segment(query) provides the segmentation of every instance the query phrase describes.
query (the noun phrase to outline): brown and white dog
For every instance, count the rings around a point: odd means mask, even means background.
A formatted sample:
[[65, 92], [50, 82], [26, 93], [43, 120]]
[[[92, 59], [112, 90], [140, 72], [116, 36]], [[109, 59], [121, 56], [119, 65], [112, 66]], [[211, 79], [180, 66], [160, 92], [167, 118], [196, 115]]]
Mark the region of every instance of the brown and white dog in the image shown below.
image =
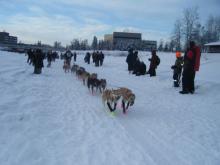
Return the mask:
[[126, 109], [127, 110], [129, 106], [133, 106], [133, 105], [135, 101], [135, 95], [131, 90], [127, 88], [121, 87], [121, 88], [114, 90], [113, 89], [113, 94], [114, 94], [121, 97], [122, 99], [122, 103], [123, 113], [126, 113]]
[[81, 75], [85, 72], [85, 68], [81, 67], [77, 68], [76, 72], [76, 76], [79, 78], [81, 78]]
[[65, 73], [70, 71], [71, 66], [65, 61], [64, 62], [63, 69], [65, 72]]
[[96, 73], [92, 73], [88, 78], [87, 81], [87, 85], [88, 89], [92, 91], [92, 95], [94, 92], [94, 88], [98, 88], [99, 82], [100, 81], [96, 78], [98, 77]]
[[73, 64], [72, 68], [71, 69], [71, 73], [76, 73], [76, 72], [79, 67], [77, 64]]
[[[117, 103], [120, 98], [120, 96], [114, 94], [113, 91], [114, 90], [106, 89], [107, 90], [103, 91], [102, 96], [102, 102], [105, 107], [105, 105], [106, 103], [108, 107], [111, 112], [115, 111]], [[113, 109], [112, 107], [113, 105]]]
[[101, 94], [102, 93], [103, 93], [106, 88], [107, 84], [106, 79], [100, 79], [98, 83], [98, 88]]
[[90, 73], [85, 71], [81, 73], [83, 74], [80, 75], [80, 77], [83, 81], [83, 85], [85, 85], [85, 82], [88, 81], [89, 76], [90, 78]]

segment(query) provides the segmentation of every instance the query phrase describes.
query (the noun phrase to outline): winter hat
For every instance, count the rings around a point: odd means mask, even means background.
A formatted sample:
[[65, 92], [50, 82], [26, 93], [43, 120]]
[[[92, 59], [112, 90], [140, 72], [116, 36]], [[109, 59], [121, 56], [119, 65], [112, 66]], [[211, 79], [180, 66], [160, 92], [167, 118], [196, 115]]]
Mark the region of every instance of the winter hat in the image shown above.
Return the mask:
[[180, 51], [176, 51], [176, 56], [177, 58], [181, 57], [181, 52]]

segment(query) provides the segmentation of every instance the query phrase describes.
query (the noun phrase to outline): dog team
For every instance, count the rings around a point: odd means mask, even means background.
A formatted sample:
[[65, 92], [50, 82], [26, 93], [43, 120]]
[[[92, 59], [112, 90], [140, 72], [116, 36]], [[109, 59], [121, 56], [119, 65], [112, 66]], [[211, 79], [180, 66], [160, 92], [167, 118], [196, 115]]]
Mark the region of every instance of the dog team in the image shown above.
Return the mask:
[[117, 89], [106, 89], [107, 83], [106, 79], [99, 79], [97, 73], [90, 73], [85, 70], [85, 68], [80, 66], [76, 64], [73, 64], [71, 68], [70, 65], [67, 68], [65, 62], [63, 68], [65, 73], [71, 71], [72, 74], [75, 74], [78, 79], [83, 81], [83, 85], [87, 85], [88, 88], [90, 92], [91, 92], [93, 96], [95, 91], [97, 94], [98, 90], [102, 95], [102, 102], [105, 108], [107, 104], [107, 107], [113, 115], [116, 109], [118, 103], [119, 104], [120, 104], [124, 114], [126, 114], [127, 111], [129, 107], [133, 105], [135, 100], [135, 95], [130, 89], [123, 87], [121, 87]]

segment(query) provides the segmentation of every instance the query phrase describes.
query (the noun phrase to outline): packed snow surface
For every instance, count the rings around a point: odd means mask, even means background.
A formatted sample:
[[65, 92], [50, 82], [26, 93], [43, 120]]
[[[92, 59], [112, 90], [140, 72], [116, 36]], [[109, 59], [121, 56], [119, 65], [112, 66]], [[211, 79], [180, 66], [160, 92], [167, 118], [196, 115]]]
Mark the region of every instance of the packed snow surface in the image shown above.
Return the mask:
[[[50, 68], [44, 67], [41, 75], [33, 75], [33, 67], [26, 63], [27, 57], [23, 54], [11, 53], [0, 51], [0, 165], [7, 165], [130, 165], [220, 165], [220, 54], [202, 54], [200, 71], [196, 75], [196, 90], [195, 94], [182, 95], [178, 92], [182, 89], [173, 87], [171, 66], [175, 61], [175, 53], [158, 53], [161, 62], [157, 70], [157, 76], [152, 78], [148, 75], [142, 76], [128, 75], [125, 52], [106, 52], [106, 56], [102, 67], [95, 67], [93, 63], [89, 65], [84, 63], [84, 52], [79, 53], [76, 63], [91, 73], [98, 73], [98, 77], [107, 79], [108, 88], [128, 87], [136, 94], [135, 104], [129, 108], [128, 113], [124, 115], [119, 103], [116, 111], [116, 115], [112, 116], [102, 104], [100, 92], [92, 95], [87, 88], [75, 75], [62, 71], [63, 61], [58, 59]], [[139, 58], [149, 65], [150, 52], [140, 52]], [[45, 59], [44, 65], [48, 64]]]

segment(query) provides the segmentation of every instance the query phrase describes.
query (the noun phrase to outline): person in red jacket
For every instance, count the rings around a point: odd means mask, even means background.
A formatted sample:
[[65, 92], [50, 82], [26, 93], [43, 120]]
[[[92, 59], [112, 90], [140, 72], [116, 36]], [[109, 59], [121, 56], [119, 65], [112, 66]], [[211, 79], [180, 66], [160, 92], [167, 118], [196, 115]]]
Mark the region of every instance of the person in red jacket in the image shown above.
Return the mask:
[[186, 94], [190, 93], [193, 94], [195, 90], [194, 83], [195, 76], [195, 72], [199, 70], [200, 58], [200, 50], [198, 46], [196, 46], [194, 41], [190, 41], [189, 46], [189, 47], [186, 52], [184, 56], [183, 74], [182, 75], [182, 91], [179, 92], [182, 94]]

